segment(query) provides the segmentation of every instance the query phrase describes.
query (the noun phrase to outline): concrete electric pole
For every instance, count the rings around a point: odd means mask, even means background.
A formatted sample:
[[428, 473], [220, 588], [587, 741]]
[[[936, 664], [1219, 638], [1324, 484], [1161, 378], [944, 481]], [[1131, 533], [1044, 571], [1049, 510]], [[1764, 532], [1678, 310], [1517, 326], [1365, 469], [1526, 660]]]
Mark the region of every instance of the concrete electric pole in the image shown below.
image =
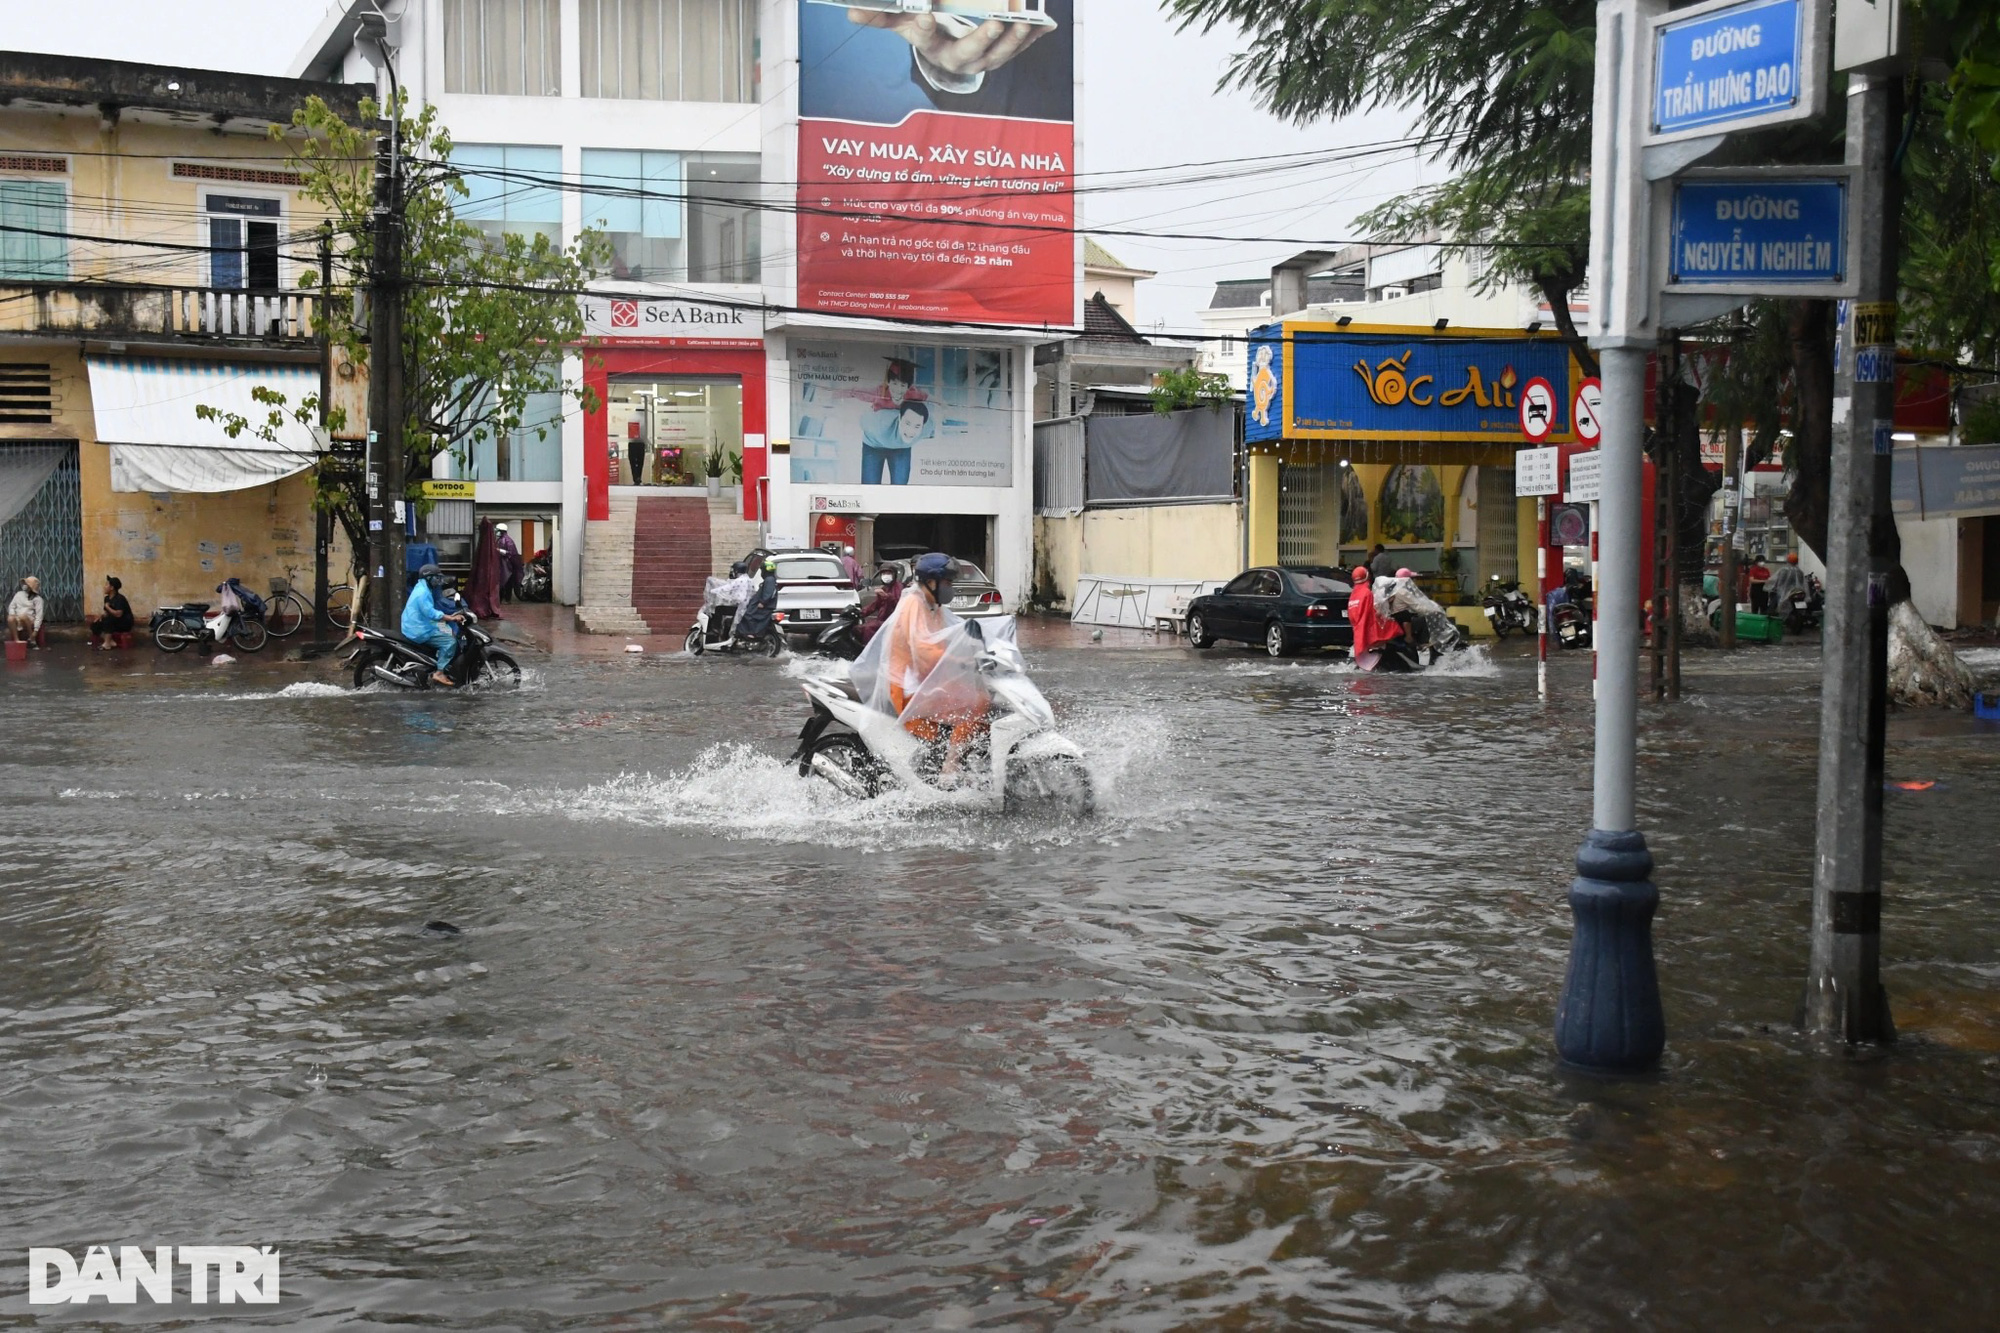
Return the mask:
[[366, 481], [369, 504], [370, 560], [380, 623], [393, 630], [400, 622], [405, 592], [406, 496], [402, 346], [403, 242], [401, 167], [395, 112], [390, 110], [390, 128], [378, 145], [371, 265], [369, 418]]
[[1834, 397], [1817, 815], [1810, 969], [1800, 1020], [1811, 1032], [1852, 1042], [1890, 1041], [1894, 1031], [1879, 974], [1889, 587], [1894, 530], [1890, 506], [1901, 186], [1892, 159], [1903, 116], [1903, 77], [1893, 73], [1857, 74], [1850, 79], [1846, 139], [1859, 225], [1857, 299], [1846, 306]]

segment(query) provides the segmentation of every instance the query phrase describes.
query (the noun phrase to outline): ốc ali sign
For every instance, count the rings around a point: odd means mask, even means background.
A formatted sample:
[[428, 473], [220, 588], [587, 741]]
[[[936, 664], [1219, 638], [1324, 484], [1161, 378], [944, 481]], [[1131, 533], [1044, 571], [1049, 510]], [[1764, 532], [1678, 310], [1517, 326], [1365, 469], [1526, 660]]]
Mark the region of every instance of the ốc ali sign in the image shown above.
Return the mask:
[[1289, 439], [1468, 442], [1518, 442], [1521, 437], [1521, 394], [1528, 383], [1539, 378], [1556, 387], [1548, 439], [1567, 442], [1573, 437], [1569, 406], [1575, 381], [1568, 347], [1554, 336], [1529, 336], [1515, 330], [1455, 330], [1301, 323], [1265, 326], [1249, 335], [1247, 440]]

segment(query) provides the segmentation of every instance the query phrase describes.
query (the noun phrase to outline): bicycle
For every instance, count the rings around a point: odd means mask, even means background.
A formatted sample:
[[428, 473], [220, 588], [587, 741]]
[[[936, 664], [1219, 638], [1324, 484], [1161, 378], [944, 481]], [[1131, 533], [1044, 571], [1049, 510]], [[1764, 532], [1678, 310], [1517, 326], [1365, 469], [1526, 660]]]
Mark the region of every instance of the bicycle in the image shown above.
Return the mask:
[[[287, 638], [312, 619], [311, 602], [294, 588], [290, 577], [270, 579], [271, 592], [267, 603], [266, 626], [273, 637]], [[352, 586], [343, 582], [328, 589], [327, 608], [328, 620], [336, 627], [344, 631], [352, 628]]]

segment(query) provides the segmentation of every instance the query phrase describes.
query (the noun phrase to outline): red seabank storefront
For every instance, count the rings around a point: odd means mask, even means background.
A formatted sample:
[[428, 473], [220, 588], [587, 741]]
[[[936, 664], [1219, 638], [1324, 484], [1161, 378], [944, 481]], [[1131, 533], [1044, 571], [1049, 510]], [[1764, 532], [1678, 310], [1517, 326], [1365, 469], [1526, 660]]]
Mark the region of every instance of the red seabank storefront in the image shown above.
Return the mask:
[[[583, 417], [587, 519], [608, 519], [612, 487], [663, 487], [704, 484], [708, 452], [719, 447], [725, 458], [741, 453], [745, 519], [759, 519], [760, 483], [766, 472], [766, 362], [762, 339], [612, 338], [601, 339], [583, 350], [583, 379], [596, 403]], [[725, 470], [725, 483], [736, 484]]]

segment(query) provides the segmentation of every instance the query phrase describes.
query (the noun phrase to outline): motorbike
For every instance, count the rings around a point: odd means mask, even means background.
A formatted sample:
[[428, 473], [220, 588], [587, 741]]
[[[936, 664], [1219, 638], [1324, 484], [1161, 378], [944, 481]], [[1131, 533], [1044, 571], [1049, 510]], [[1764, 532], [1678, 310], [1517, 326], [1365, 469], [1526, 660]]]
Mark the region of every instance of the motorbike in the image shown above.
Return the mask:
[[551, 558], [546, 550], [538, 553], [523, 566], [518, 595], [523, 602], [548, 602], [551, 598], [552, 587]]
[[866, 645], [860, 629], [862, 613], [858, 606], [835, 611], [833, 623], [816, 635], [813, 646], [814, 651], [850, 661], [857, 659]]
[[732, 632], [738, 606], [724, 603], [711, 607], [705, 606], [699, 611], [685, 641], [685, 650], [692, 656], [699, 656], [706, 652], [745, 653], [775, 658], [782, 654], [786, 646], [783, 624], [783, 613], [774, 613], [772, 625], [762, 634], [748, 641], [738, 639]]
[[1534, 603], [1520, 588], [1518, 581], [1503, 582], [1497, 573], [1491, 576], [1491, 586], [1482, 601], [1483, 613], [1491, 623], [1498, 638], [1504, 639], [1515, 630], [1533, 634], [1536, 624]]
[[1588, 648], [1592, 641], [1592, 600], [1589, 580], [1578, 571], [1572, 570], [1566, 573], [1560, 599], [1552, 593], [1549, 611], [1549, 632], [1562, 649]]
[[1798, 634], [1809, 628], [1816, 628], [1822, 623], [1824, 606], [1824, 587], [1817, 578], [1808, 576], [1807, 586], [1791, 591], [1781, 606], [1774, 608], [1774, 613], [1782, 616], [1787, 632]]
[[[409, 690], [440, 689], [431, 678], [437, 667], [431, 647], [376, 628], [357, 625], [352, 632], [357, 647], [348, 655], [356, 688], [378, 682]], [[456, 627], [459, 647], [446, 674], [457, 687], [481, 683], [518, 684], [522, 673], [518, 661], [506, 650], [495, 647], [493, 638], [477, 627], [477, 617], [466, 611], [465, 620]]]
[[756, 593], [756, 580], [744, 574], [728, 578], [711, 577], [706, 580], [702, 605], [683, 645], [690, 656], [699, 656], [706, 652], [744, 652], [776, 658], [786, 649], [783, 613], [774, 613], [771, 626], [750, 640], [740, 639], [734, 629], [742, 609]]
[[219, 647], [226, 643], [244, 652], [257, 652], [268, 642], [268, 631], [260, 611], [247, 606], [240, 612], [211, 610], [212, 603], [185, 603], [177, 607], [161, 607], [153, 614], [150, 627], [156, 646], [163, 651], [176, 654], [192, 644], [208, 649]]
[[[966, 748], [962, 770], [1000, 799], [1006, 814], [1045, 812], [1068, 817], [1087, 817], [1095, 808], [1093, 785], [1079, 748], [1058, 731], [1050, 704], [1028, 676], [1009, 624], [982, 630], [978, 621], [964, 622], [978, 678], [991, 704], [986, 735]], [[942, 787], [943, 743], [919, 739], [897, 718], [870, 705], [850, 678], [813, 678], [802, 685], [812, 709], [792, 757], [802, 777], [818, 777], [849, 796], [869, 800], [893, 788]]]

